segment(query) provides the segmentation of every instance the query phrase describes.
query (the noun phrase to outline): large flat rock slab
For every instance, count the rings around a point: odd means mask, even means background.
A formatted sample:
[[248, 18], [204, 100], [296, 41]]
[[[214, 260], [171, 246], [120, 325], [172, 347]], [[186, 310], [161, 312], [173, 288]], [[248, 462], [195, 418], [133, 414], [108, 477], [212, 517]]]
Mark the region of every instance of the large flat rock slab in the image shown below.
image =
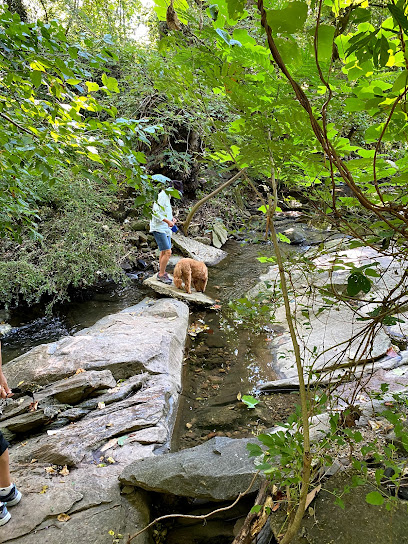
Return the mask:
[[162, 299], [147, 307], [141, 308], [133, 307], [101, 319], [91, 327], [52, 343], [38, 346], [5, 365], [4, 372], [11, 388], [16, 387], [20, 382], [44, 385], [74, 375], [79, 369], [88, 370], [110, 370], [115, 379], [124, 379], [142, 372], [172, 374], [180, 386], [181, 382], [181, 365], [189, 313], [188, 307], [180, 301]]
[[[186, 497], [190, 497], [213, 500], [233, 500], [248, 487], [256, 471], [254, 463], [254, 458], [250, 458], [246, 447], [248, 442], [255, 441], [250, 439], [232, 439], [224, 437], [215, 437], [202, 445], [157, 457], [139, 460], [126, 467], [119, 477], [122, 484], [135, 486], [146, 490]], [[257, 489], [259, 483], [255, 481], [253, 491]]]
[[[62, 465], [76, 466], [81, 462], [87, 461], [92, 463], [95, 457], [93, 453], [97, 451], [113, 438], [127, 435], [135, 431], [149, 428], [153, 430], [158, 424], [163, 424], [167, 421], [171, 408], [168, 400], [177, 398], [176, 386], [167, 377], [157, 376], [151, 378], [143, 389], [123, 400], [92, 411], [77, 423], [71, 424], [46, 434], [25, 441], [23, 445], [12, 448], [11, 456], [12, 462], [28, 462], [34, 458], [41, 462]], [[150, 455], [153, 450], [154, 444], [152, 440], [152, 444], [145, 444], [144, 448], [138, 448], [135, 456], [130, 452], [128, 462], [141, 456]], [[120, 447], [116, 453], [120, 453]]]
[[[298, 340], [303, 361], [305, 375], [311, 376], [310, 372], [332, 372], [342, 365], [349, 368], [365, 364], [385, 356], [391, 345], [391, 339], [380, 326], [374, 331], [367, 329], [367, 323], [358, 320], [359, 315], [347, 306], [342, 304], [327, 307], [320, 313], [325, 302], [317, 295], [311, 297], [306, 296], [298, 297], [291, 305], [291, 312], [297, 321]], [[290, 378], [297, 375], [295, 357], [286, 319], [285, 311], [283, 306], [276, 311], [275, 318], [280, 325], [284, 327], [285, 331], [277, 340], [275, 348], [275, 370], [281, 378]], [[307, 309], [308, 315], [302, 314]]]
[[[0, 542], [61, 544], [112, 544], [112, 533], [126, 535], [144, 527], [149, 521], [149, 501], [143, 491], [122, 493], [117, 477], [130, 462], [155, 456], [161, 451], [168, 451], [180, 393], [183, 357], [189, 317], [188, 306], [173, 298], [141, 303], [116, 314], [105, 317], [92, 326], [74, 335], [34, 349], [4, 366], [9, 383], [13, 386], [21, 381], [34, 391], [35, 404], [30, 397], [5, 401], [8, 405], [2, 416], [0, 426], [11, 434], [10, 461], [12, 476], [23, 494], [22, 502], [13, 509], [11, 521], [0, 529]], [[141, 544], [147, 544], [149, 538], [146, 532], [136, 540]]]
[[224, 251], [189, 238], [180, 233], [177, 233], [172, 235], [172, 240], [175, 246], [184, 254], [191, 258], [204, 262], [208, 266], [214, 266], [223, 260], [228, 254]]
[[[112, 538], [109, 531], [126, 535], [144, 527], [149, 521], [149, 511], [143, 492], [122, 495], [116, 480], [121, 467], [115, 465], [99, 468], [95, 465], [82, 467], [62, 477], [56, 470], [54, 474], [46, 473], [46, 467], [37, 463], [29, 469], [19, 468], [12, 472], [12, 478], [24, 492], [21, 503], [11, 510], [12, 517], [9, 523], [0, 529], [0, 543], [17, 542], [21, 544], [57, 544], [87, 544], [91, 543], [112, 544]], [[147, 532], [135, 541], [139, 544], [147, 544], [149, 538]], [[67, 522], [60, 522], [57, 517], [62, 514], [70, 516]]]
[[200, 292], [198, 292], [193, 289], [191, 294], [187, 293], [182, 289], [178, 289], [173, 285], [169, 285], [162, 282], [157, 279], [157, 273], [155, 275], [146, 279], [143, 283], [159, 293], [174, 298], [190, 303], [201, 306], [210, 307], [217, 303], [215, 300]]
[[[379, 306], [379, 302], [390, 289], [394, 289], [394, 295], [401, 293], [401, 302], [408, 301], [406, 285], [396, 286], [402, 277], [404, 269], [396, 252], [391, 248], [389, 254], [382, 254], [370, 248], [360, 247], [347, 250], [345, 240], [336, 240], [327, 244], [324, 251], [309, 250], [303, 258], [309, 259], [309, 269], [306, 268], [303, 261], [289, 270], [291, 283], [297, 293], [291, 295], [291, 314], [296, 322], [297, 334], [306, 376], [312, 381], [317, 377], [335, 379], [348, 373], [370, 372], [377, 368], [392, 367], [396, 361], [389, 363], [387, 354], [393, 340], [406, 340], [408, 331], [405, 322], [389, 328], [378, 325], [372, 327], [369, 320], [364, 320]], [[284, 307], [280, 306], [275, 312], [276, 336], [273, 345], [274, 368], [279, 378], [292, 380], [297, 375], [295, 359]], [[355, 301], [337, 302], [330, 291], [336, 292], [340, 295], [346, 292], [348, 278], [353, 267], [363, 267], [368, 265], [376, 270], [379, 277], [369, 277], [372, 283], [371, 290], [367, 293], [360, 293]], [[272, 291], [280, 285], [278, 266], [272, 266], [266, 275], [261, 276], [259, 284], [249, 292], [249, 297], [259, 296], [262, 292]], [[326, 293], [319, 292], [321, 288], [327, 288]]]

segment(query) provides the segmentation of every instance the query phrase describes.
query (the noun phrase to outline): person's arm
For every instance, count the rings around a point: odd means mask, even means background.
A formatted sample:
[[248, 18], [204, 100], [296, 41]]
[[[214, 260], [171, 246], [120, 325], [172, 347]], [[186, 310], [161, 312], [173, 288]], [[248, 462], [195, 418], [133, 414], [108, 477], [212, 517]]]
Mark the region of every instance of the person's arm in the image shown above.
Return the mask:
[[167, 219], [164, 215], [166, 207], [166, 204], [168, 204], [168, 195], [162, 190], [159, 194], [157, 202], [153, 206], [153, 215], [160, 220], [164, 222], [171, 228], [173, 227], [176, 221], [173, 217], [172, 221]]
[[1, 346], [1, 341], [0, 344], [0, 398], [6, 398], [13, 393], [11, 391], [8, 386], [7, 381], [3, 373], [2, 367]]

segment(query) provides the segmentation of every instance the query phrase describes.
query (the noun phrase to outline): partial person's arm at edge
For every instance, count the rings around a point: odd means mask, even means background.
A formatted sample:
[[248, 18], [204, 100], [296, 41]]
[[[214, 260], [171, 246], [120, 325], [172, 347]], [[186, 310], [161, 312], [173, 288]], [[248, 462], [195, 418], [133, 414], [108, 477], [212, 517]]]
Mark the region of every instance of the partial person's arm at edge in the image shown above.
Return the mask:
[[7, 381], [3, 373], [2, 366], [1, 345], [1, 341], [0, 344], [0, 398], [6, 398], [13, 393], [11, 391], [8, 386]]

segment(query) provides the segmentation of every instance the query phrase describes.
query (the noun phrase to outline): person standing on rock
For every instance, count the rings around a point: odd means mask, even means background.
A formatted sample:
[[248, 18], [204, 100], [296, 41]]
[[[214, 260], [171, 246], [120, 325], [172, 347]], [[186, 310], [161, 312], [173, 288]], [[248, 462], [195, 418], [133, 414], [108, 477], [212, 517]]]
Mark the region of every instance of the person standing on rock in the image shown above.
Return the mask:
[[[159, 264], [159, 271], [157, 275], [158, 280], [166, 284], [172, 284], [172, 281], [166, 272], [166, 268], [171, 255], [171, 238], [172, 230], [175, 226], [176, 220], [173, 216], [171, 204], [170, 195], [164, 189], [159, 192], [157, 203], [156, 201], [153, 206], [153, 211], [150, 223], [150, 231], [153, 235], [160, 251]], [[172, 187], [182, 194], [183, 188], [182, 182], [177, 180], [169, 181], [169, 186]]]
[[[9, 458], [8, 443], [0, 430], [0, 527], [9, 521], [11, 516], [7, 508], [15, 505], [19, 503], [21, 499], [21, 494], [16, 487], [11, 481], [9, 463]], [[1, 345], [0, 341], [0, 398], [4, 399], [11, 396], [12, 394], [2, 370]]]

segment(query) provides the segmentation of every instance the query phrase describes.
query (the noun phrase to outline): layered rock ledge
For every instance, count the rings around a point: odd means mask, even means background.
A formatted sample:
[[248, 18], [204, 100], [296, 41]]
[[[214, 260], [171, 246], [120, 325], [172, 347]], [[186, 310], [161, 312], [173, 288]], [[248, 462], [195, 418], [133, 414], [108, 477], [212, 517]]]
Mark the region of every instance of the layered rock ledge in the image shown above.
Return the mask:
[[[39, 346], [5, 365], [4, 370], [10, 386], [33, 392], [34, 400], [29, 396], [7, 401], [0, 419], [0, 428], [11, 441], [10, 453], [12, 477], [23, 493], [22, 503], [11, 510], [12, 520], [0, 529], [0, 542], [85, 544], [91, 542], [112, 544], [112, 536], [109, 532], [126, 534], [144, 526], [149, 520], [148, 502], [143, 491], [122, 494], [117, 477], [128, 464], [142, 458], [148, 458], [168, 449], [181, 385], [182, 365], [189, 313], [186, 305], [177, 300], [161, 299], [140, 304], [104, 318], [91, 327], [53, 343]], [[135, 543], [147, 543], [147, 536], [142, 535]]]

